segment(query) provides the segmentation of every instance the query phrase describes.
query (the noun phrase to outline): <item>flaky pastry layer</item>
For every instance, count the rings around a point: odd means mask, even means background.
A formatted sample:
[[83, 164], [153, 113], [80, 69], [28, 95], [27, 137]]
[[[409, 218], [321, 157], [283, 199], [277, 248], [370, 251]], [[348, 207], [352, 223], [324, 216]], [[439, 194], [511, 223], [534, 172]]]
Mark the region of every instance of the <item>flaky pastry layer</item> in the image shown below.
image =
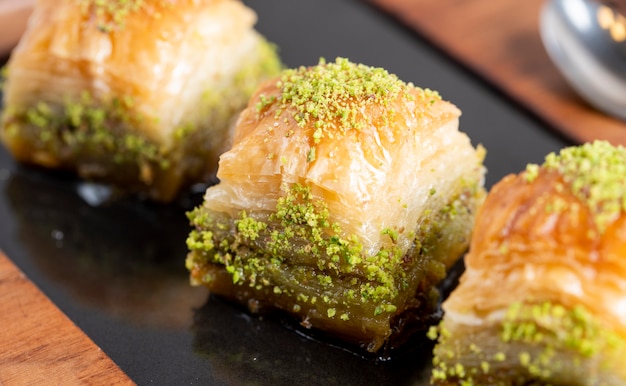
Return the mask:
[[17, 159], [53, 168], [75, 169], [81, 176], [113, 182], [125, 190], [145, 191], [150, 197], [164, 201], [171, 200], [183, 186], [208, 179], [216, 170], [218, 156], [230, 146], [232, 121], [245, 105], [251, 93], [261, 80], [278, 72], [280, 65], [274, 49], [252, 28], [257, 16], [240, 2], [231, 0], [177, 1], [158, 0], [118, 2], [101, 2], [85, 0], [39, 0], [34, 10], [28, 28], [8, 62], [6, 83], [3, 91], [5, 110], [2, 123], [2, 140]]

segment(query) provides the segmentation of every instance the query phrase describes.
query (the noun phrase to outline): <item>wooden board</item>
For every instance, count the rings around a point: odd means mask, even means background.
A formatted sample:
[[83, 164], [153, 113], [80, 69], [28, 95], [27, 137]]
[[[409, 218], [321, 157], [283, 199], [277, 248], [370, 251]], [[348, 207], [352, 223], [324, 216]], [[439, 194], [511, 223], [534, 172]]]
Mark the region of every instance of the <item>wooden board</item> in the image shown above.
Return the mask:
[[448, 0], [370, 0], [370, 2], [404, 23], [495, 86], [549, 125], [575, 142], [581, 142], [604, 139], [616, 144], [626, 145], [626, 123], [603, 114], [592, 108], [571, 89], [549, 58], [543, 46], [539, 31], [539, 16], [544, 0], [508, 0], [486, 1]]
[[25, 30], [28, 18], [32, 10], [35, 0], [0, 0], [0, 58], [6, 56], [17, 43], [24, 30]]
[[24, 385], [47, 384], [54, 385], [85, 384], [129, 385], [134, 384], [111, 359], [55, 306], [5, 255], [0, 252], [0, 385]]

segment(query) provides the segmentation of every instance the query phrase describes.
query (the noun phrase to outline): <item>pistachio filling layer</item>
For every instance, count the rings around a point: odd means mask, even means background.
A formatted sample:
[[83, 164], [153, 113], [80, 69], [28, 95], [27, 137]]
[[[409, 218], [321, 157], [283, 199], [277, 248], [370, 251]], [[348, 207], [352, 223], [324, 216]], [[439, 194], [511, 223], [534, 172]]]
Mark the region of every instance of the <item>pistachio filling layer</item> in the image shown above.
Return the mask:
[[30, 143], [30, 147], [46, 151], [52, 159], [60, 161], [64, 158], [80, 158], [82, 154], [94, 157], [110, 157], [115, 164], [131, 162], [139, 164], [153, 163], [165, 169], [169, 166], [166, 149], [162, 149], [154, 142], [135, 132], [132, 128], [141, 124], [143, 118], [131, 114], [133, 102], [131, 98], [115, 98], [104, 104], [97, 101], [87, 92], [83, 92], [78, 101], [65, 100], [60, 106], [38, 101], [34, 106], [23, 109], [16, 107], [9, 107], [4, 113], [4, 136], [9, 142], [13, 139]]
[[386, 245], [372, 256], [367, 256], [359, 239], [355, 236], [346, 235], [340, 225], [332, 222], [325, 203], [313, 197], [308, 187], [296, 184], [288, 188], [286, 195], [278, 200], [276, 210], [270, 213], [241, 213], [235, 218], [209, 211], [201, 206], [187, 214], [194, 229], [186, 242], [190, 250], [186, 263], [194, 284], [212, 286], [217, 266], [229, 274], [234, 287], [249, 288], [256, 300], [267, 301], [268, 296], [284, 299], [279, 307], [303, 316], [311, 316], [310, 310], [315, 309], [315, 315], [345, 323], [380, 317], [376, 327], [381, 335], [390, 334], [390, 319], [404, 311], [419, 293], [425, 310], [435, 311], [438, 297], [435, 287], [446, 275], [446, 267], [451, 255], [460, 256], [467, 246], [475, 205], [481, 195], [474, 189], [466, 187], [445, 206], [425, 216], [409, 235], [413, 241], [412, 247], [406, 252], [397, 247], [398, 237], [408, 237], [399, 234], [400, 230], [388, 228], [380, 230]]
[[[456, 381], [464, 385], [481, 385], [487, 379], [495, 384], [527, 384], [531, 382], [558, 384], [568, 384], [565, 380], [559, 378], [570, 376], [574, 368], [581, 367], [595, 373], [610, 366], [608, 361], [624, 350], [626, 341], [617, 334], [607, 329], [582, 306], [577, 306], [572, 309], [568, 309], [559, 304], [545, 302], [538, 304], [514, 303], [508, 308], [501, 322], [497, 324], [499, 342], [495, 344], [480, 338], [480, 333], [467, 333], [464, 337], [454, 336], [445, 327], [445, 321], [439, 327], [431, 327], [428, 335], [432, 340], [438, 340], [433, 361], [434, 367], [431, 378], [436, 382]], [[587, 368], [586, 360], [592, 363], [591, 368]], [[581, 384], [588, 384], [585, 380], [581, 380]]]

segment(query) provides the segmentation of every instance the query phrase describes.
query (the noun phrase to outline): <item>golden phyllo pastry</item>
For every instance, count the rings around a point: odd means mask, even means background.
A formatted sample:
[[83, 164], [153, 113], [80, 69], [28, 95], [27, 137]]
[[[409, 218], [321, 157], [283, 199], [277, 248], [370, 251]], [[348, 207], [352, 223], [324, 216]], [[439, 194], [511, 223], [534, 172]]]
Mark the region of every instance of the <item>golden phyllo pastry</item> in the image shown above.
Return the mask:
[[233, 117], [241, 111], [260, 81], [279, 72], [280, 64], [274, 49], [253, 28], [256, 15], [237, 0], [139, 0], [117, 1], [75, 0], [38, 0], [27, 29], [8, 62], [4, 92], [4, 112], [0, 131], [3, 142], [18, 160], [47, 167], [74, 170], [84, 178], [110, 182], [126, 191], [139, 192], [155, 200], [170, 201], [185, 186], [206, 180], [216, 172], [218, 156], [231, 144]]
[[295, 316], [304, 326], [326, 331], [371, 352], [378, 352], [409, 326], [425, 328], [437, 309], [438, 292], [435, 287], [446, 275], [446, 271], [467, 248], [475, 210], [483, 200], [484, 151], [473, 148], [467, 136], [457, 130], [460, 111], [433, 91], [407, 84], [386, 71], [339, 58], [334, 62], [286, 70], [276, 79], [266, 82], [258, 89], [238, 120], [233, 148], [221, 156], [218, 173], [220, 183], [207, 189], [203, 204], [188, 214], [194, 228], [188, 240], [190, 251], [187, 262], [193, 284], [207, 286], [214, 293], [229, 297], [248, 305], [252, 311], [277, 308]]
[[433, 379], [444, 384], [488, 385], [626, 385], [626, 220], [626, 149], [603, 142], [595, 142], [549, 154], [542, 165], [530, 165], [523, 173], [508, 176], [494, 186], [478, 214], [469, 253], [465, 258], [466, 268], [459, 285], [443, 305], [445, 316], [438, 330], [439, 339], [435, 351]]

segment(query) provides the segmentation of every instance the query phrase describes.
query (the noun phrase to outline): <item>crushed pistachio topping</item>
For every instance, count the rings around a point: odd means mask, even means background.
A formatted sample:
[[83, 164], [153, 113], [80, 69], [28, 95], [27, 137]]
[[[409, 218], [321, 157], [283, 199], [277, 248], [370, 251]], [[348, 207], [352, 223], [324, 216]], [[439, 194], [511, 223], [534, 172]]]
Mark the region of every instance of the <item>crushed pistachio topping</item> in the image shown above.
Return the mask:
[[539, 170], [539, 165], [535, 164], [528, 164], [526, 168], [525, 174], [525, 178], [527, 182], [531, 182], [535, 180], [537, 178]]
[[82, 8], [82, 12], [85, 14], [93, 14], [98, 24], [98, 28], [104, 32], [108, 32], [118, 27], [122, 27], [126, 18], [131, 14], [142, 8], [146, 2], [145, 0], [115, 0], [111, 1], [107, 0], [77, 0]]
[[[427, 336], [433, 340], [439, 340], [433, 361], [434, 367], [432, 380], [444, 380], [454, 378], [480, 383], [481, 376], [489, 374], [499, 363], [508, 360], [514, 360], [519, 368], [515, 370], [528, 381], [549, 381], [556, 376], [556, 372], [569, 367], [563, 361], [579, 361], [597, 356], [613, 355], [624, 347], [624, 341], [617, 334], [602, 327], [598, 321], [582, 306], [577, 306], [572, 309], [549, 302], [530, 304], [516, 302], [509, 306], [499, 327], [499, 338], [503, 345], [503, 351], [489, 352], [480, 348], [480, 342], [464, 342], [470, 348], [461, 355], [447, 344], [452, 334], [444, 328], [444, 323], [430, 329]], [[465, 362], [461, 357], [470, 355], [475, 357], [468, 362], [481, 363], [477, 368], [466, 369], [466, 378], [460, 377], [458, 372], [452, 371], [461, 361]], [[533, 348], [540, 347], [541, 349], [511, 353], [506, 347], [515, 343], [521, 343]], [[558, 352], [568, 352], [574, 355], [559, 356]], [[497, 378], [498, 374], [490, 374]]]
[[[554, 171], [562, 175], [564, 181], [572, 192], [584, 202], [594, 215], [594, 221], [600, 232], [604, 231], [608, 225], [618, 217], [626, 208], [626, 149], [621, 146], [614, 146], [605, 141], [594, 141], [594, 142], [562, 149], [559, 153], [551, 153], [546, 156], [545, 161], [541, 167], [547, 170]], [[526, 179], [531, 182], [538, 175], [538, 166], [531, 164], [526, 168]]]
[[[314, 125], [313, 142], [318, 144], [323, 137], [332, 138], [334, 132], [338, 131], [342, 132], [352, 128], [358, 129], [365, 123], [360, 113], [364, 105], [375, 104], [385, 107], [401, 94], [411, 99], [410, 90], [417, 89], [422, 97], [427, 98], [433, 103], [441, 98], [437, 92], [427, 89], [420, 89], [411, 84], [405, 83], [392, 74], [381, 68], [352, 63], [346, 58], [338, 58], [333, 62], [328, 63], [322, 58], [316, 66], [285, 70], [277, 83], [280, 93], [279, 97], [260, 95], [256, 109], [260, 112], [273, 104], [277, 104], [277, 120], [287, 108], [301, 127]], [[388, 118], [393, 115], [393, 108], [387, 109]]]

